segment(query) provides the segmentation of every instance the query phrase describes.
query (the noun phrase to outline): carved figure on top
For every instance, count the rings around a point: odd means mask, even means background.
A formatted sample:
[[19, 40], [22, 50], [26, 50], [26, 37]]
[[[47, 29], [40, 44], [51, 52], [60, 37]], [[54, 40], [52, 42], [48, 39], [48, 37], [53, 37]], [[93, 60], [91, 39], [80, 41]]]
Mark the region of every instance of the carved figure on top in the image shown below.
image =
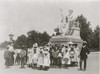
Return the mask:
[[[75, 21], [73, 17], [73, 10], [69, 10], [68, 13], [69, 11], [68, 15], [65, 15], [65, 17], [62, 13], [62, 9], [60, 9], [61, 13], [61, 18], [62, 16], [61, 23], [61, 24], [59, 28], [59, 33], [60, 31], [61, 35], [65, 36], [66, 35], [78, 35], [79, 36], [80, 35], [79, 22], [75, 22]], [[78, 32], [77, 33], [77, 34], [74, 33]]]

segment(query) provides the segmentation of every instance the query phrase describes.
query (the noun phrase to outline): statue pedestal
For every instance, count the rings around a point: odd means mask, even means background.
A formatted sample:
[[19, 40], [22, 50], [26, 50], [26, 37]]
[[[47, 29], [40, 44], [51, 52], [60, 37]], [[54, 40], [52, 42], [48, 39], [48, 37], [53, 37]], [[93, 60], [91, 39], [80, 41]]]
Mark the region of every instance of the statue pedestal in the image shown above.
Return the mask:
[[83, 40], [79, 37], [81, 36], [68, 35], [64, 36], [52, 36], [52, 37], [49, 42], [54, 45], [55, 44], [68, 45], [68, 42], [71, 41], [74, 43], [78, 44], [79, 48], [83, 47], [82, 46]]

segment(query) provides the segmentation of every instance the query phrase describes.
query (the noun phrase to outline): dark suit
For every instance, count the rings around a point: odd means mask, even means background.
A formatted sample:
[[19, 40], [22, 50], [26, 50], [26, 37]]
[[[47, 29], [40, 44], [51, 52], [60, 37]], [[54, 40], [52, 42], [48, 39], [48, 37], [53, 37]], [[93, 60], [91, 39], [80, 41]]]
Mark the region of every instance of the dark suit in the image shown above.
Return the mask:
[[87, 54], [91, 53], [90, 52], [86, 46], [84, 47], [82, 47], [82, 49], [80, 53], [80, 68], [82, 71], [82, 61], [84, 61], [84, 70], [86, 70], [87, 56], [88, 58]]

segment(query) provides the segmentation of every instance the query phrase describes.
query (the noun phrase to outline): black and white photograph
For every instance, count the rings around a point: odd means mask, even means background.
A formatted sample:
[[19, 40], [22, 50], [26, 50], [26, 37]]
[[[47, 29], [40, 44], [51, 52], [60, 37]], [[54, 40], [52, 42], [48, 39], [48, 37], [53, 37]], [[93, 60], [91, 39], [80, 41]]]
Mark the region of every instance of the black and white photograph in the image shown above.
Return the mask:
[[100, 1], [98, 0], [0, 0], [0, 74], [100, 74], [100, 46], [99, 42], [100, 34]]

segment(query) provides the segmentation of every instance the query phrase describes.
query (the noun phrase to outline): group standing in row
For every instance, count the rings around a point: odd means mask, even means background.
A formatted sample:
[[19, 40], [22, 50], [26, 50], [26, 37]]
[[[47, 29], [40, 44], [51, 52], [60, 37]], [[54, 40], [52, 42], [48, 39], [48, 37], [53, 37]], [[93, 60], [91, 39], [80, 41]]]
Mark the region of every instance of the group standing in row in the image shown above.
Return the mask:
[[22, 66], [20, 67], [23, 68], [24, 68], [26, 64], [29, 67], [36, 69], [43, 70], [47, 70], [51, 67], [58, 68], [67, 68], [67, 70], [69, 66], [80, 66], [80, 70], [82, 70], [82, 61], [84, 61], [84, 70], [86, 70], [86, 64], [87, 54], [89, 54], [89, 51], [87, 47], [86, 46], [86, 42], [83, 42], [83, 46], [81, 50], [79, 49], [77, 44], [74, 44], [71, 42], [70, 41], [68, 45], [56, 45], [58, 44], [53, 45], [49, 44], [51, 45], [46, 44], [45, 46], [41, 46], [39, 47], [36, 42], [33, 46], [33, 47], [26, 49], [25, 46], [23, 46], [19, 49], [14, 49], [12, 44], [8, 46], [7, 45], [7, 50], [4, 52], [5, 64], [7, 67], [14, 65], [14, 63]]

